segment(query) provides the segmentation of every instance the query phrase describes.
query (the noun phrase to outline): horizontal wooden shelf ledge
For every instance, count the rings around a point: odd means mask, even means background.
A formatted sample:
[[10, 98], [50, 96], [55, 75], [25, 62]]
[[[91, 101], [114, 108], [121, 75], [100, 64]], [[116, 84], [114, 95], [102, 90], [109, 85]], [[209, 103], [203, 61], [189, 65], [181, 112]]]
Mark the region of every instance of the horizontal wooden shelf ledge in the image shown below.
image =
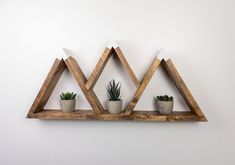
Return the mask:
[[185, 111], [181, 111], [173, 112], [172, 114], [168, 115], [162, 115], [158, 113], [160, 112], [154, 111], [133, 111], [129, 116], [124, 113], [119, 114], [115, 115], [111, 114], [106, 110], [101, 114], [98, 115], [93, 112], [95, 111], [89, 110], [76, 110], [73, 112], [66, 113], [60, 110], [52, 110], [46, 109], [37, 113], [29, 114], [28, 117], [29, 118], [45, 119], [52, 120], [102, 120], [109, 121], [114, 120], [118, 121], [119, 120], [124, 120], [145, 121], [157, 121], [161, 122], [168, 121], [198, 121], [205, 122], [207, 121], [205, 117], [199, 117], [192, 112]]

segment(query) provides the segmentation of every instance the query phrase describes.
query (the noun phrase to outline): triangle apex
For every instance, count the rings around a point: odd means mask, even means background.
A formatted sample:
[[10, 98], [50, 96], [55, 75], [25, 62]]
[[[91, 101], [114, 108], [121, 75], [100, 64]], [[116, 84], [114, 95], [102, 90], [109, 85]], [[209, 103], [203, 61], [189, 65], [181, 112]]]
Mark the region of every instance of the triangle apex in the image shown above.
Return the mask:
[[116, 41], [114, 40], [110, 40], [112, 41], [109, 41], [106, 47], [110, 49], [114, 48], [114, 49], [118, 47], [119, 47]]
[[155, 59], [159, 59], [157, 60], [162, 61], [163, 58], [157, 55], [155, 58]]
[[167, 61], [172, 59], [168, 56], [166, 57], [164, 57], [165, 62], [166, 61]]
[[61, 58], [64, 60], [65, 60], [70, 57], [72, 56], [73, 58], [73, 52], [69, 49], [62, 47], [62, 48], [64, 52], [64, 53]]
[[161, 60], [165, 60], [165, 61], [169, 59], [170, 58], [167, 54], [165, 50], [166, 49], [161, 48], [159, 51], [158, 55]]

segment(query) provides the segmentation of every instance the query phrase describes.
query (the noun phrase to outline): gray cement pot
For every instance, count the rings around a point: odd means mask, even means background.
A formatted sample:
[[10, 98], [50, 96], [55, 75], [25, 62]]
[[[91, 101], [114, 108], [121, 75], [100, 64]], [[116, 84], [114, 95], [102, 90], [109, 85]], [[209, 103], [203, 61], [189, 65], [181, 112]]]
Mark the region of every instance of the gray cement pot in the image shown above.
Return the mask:
[[160, 114], [167, 115], [172, 113], [174, 101], [161, 101], [157, 100], [158, 108]]
[[107, 101], [107, 107], [108, 111], [112, 114], [119, 114], [122, 110], [122, 100], [118, 101]]
[[60, 101], [61, 110], [64, 112], [73, 112], [75, 108], [76, 103], [76, 99], [72, 100], [60, 100]]

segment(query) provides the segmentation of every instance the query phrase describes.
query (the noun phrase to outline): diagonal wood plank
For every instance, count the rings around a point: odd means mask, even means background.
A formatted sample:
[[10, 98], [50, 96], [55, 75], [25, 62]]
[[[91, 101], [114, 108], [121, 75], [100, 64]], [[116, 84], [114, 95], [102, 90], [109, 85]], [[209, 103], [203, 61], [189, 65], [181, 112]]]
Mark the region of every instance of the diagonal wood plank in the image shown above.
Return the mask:
[[205, 117], [199, 106], [192, 95], [188, 88], [184, 82], [176, 68], [171, 60], [172, 59], [162, 60], [163, 66], [164, 68], [179, 91], [183, 97], [186, 103], [192, 112], [193, 112], [198, 116], [204, 118], [206, 118]]
[[[87, 79], [82, 71], [80, 67], [76, 61], [73, 57], [69, 57], [68, 60], [69, 58], [72, 64], [75, 68], [75, 71], [77, 71], [82, 79], [82, 83], [79, 83], [83, 85], [81, 86], [84, 87], [84, 92], [85, 96], [87, 93], [88, 95], [91, 99], [92, 100], [91, 104], [92, 103], [94, 102], [98, 108], [100, 112], [97, 112], [97, 114], [99, 114], [104, 110], [102, 105], [98, 99], [98, 98], [94, 92], [93, 89], [87, 90], [85, 86], [85, 85], [87, 81]], [[78, 80], [79, 82], [79, 79]]]
[[127, 72], [133, 82], [137, 89], [138, 87], [139, 89], [140, 84], [136, 76], [128, 63], [120, 48], [118, 47], [117, 46], [114, 50], [117, 56], [124, 68]]
[[29, 117], [34, 113], [36, 113], [42, 111], [53, 91], [57, 83], [63, 72], [66, 67], [66, 65], [63, 59], [62, 60], [56, 59], [45, 80], [41, 88], [32, 105], [29, 112], [28, 113], [27, 117]]
[[161, 60], [160, 60], [156, 57], [148, 70], [145, 75], [142, 82], [141, 83], [139, 87], [132, 98], [131, 102], [128, 105], [126, 110], [126, 114], [130, 115], [132, 112], [134, 108], [139, 100], [145, 89], [152, 77], [155, 72], [159, 66], [161, 62]]
[[106, 65], [112, 54], [113, 50], [113, 48], [109, 49], [111, 48], [106, 47], [101, 57], [96, 65], [94, 70], [93, 71], [86, 84], [86, 88], [89, 90], [93, 88], [99, 77], [104, 69], [104, 68]]
[[93, 90], [88, 91], [85, 85], [87, 81], [86, 77], [85, 76], [80, 67], [74, 58], [70, 56], [65, 61], [66, 64], [73, 76], [77, 82], [81, 89], [95, 113], [96, 114], [101, 114], [103, 111], [104, 110], [101, 104], [93, 91]]

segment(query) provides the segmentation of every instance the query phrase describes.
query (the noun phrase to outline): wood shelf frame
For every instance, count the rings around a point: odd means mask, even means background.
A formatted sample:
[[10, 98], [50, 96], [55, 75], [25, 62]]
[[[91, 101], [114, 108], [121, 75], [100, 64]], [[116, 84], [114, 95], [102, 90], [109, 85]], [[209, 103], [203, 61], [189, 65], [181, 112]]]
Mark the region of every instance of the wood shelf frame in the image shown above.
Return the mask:
[[[178, 72], [171, 59], [163, 59], [155, 58], [146, 73], [142, 81], [140, 83], [137, 78], [119, 47], [106, 47], [101, 57], [95, 67], [90, 77], [87, 79], [76, 60], [70, 56], [65, 59], [56, 59], [40, 90], [27, 115], [27, 118], [31, 118], [55, 120], [103, 120], [108, 121], [113, 120], [117, 121], [121, 120], [140, 121], [188, 121], [205, 122], [207, 120], [202, 111], [189, 90]], [[103, 107], [93, 90], [93, 88], [103, 71], [108, 61], [112, 55], [115, 55], [127, 72], [136, 88], [136, 92], [129, 103], [127, 107], [121, 114], [113, 115], [103, 108]], [[149, 83], [152, 77], [157, 70], [159, 66], [162, 66], [179, 91], [191, 111], [174, 112], [169, 115], [162, 115], [155, 111], [133, 111], [145, 89]], [[60, 110], [54, 110], [44, 109], [45, 106], [63, 72], [67, 67], [81, 89], [92, 108], [92, 110], [76, 110], [70, 113], [65, 113]]]
[[124, 68], [127, 72], [132, 81], [136, 87], [137, 89], [140, 85], [140, 84], [137, 78], [127, 61], [120, 48], [118, 47], [114, 48], [110, 48], [106, 47], [103, 53], [95, 67], [91, 75], [86, 83], [86, 87], [88, 90], [93, 89], [94, 86], [97, 81], [102, 73], [107, 63], [111, 57], [112, 55], [116, 57], [116, 59], [118, 59]]

